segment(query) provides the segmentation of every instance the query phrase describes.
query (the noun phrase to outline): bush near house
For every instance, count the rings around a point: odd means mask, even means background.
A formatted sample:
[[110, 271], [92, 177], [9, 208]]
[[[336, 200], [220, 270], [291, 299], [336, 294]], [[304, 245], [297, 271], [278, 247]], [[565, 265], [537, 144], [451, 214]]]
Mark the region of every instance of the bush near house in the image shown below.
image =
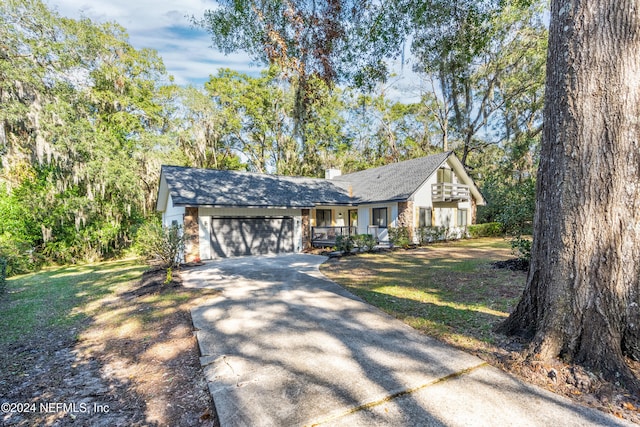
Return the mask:
[[388, 230], [389, 240], [393, 246], [397, 246], [407, 249], [412, 243], [410, 236], [409, 227], [389, 227]]
[[424, 245], [438, 241], [445, 241], [449, 239], [451, 234], [449, 228], [444, 226], [434, 226], [430, 227], [420, 227], [416, 229], [418, 240], [420, 245]]
[[367, 252], [371, 252], [375, 247], [377, 243], [376, 238], [371, 234], [357, 234], [352, 237], [354, 243], [356, 247], [357, 247], [362, 251]]
[[336, 237], [336, 250], [344, 252], [346, 254], [350, 254], [354, 247], [354, 242], [351, 236], [345, 235], [341, 235]]
[[184, 252], [188, 235], [184, 233], [180, 225], [174, 224], [168, 227], [163, 226], [158, 218], [145, 223], [138, 231], [136, 237], [136, 249], [139, 254], [149, 260], [159, 262], [161, 266], [169, 269], [179, 266], [181, 255]]
[[358, 248], [359, 252], [371, 252], [376, 247], [377, 242], [373, 235], [369, 234], [359, 234], [351, 236], [336, 236], [336, 250], [341, 251], [346, 253], [350, 253], [354, 248]]
[[488, 237], [498, 237], [504, 234], [504, 228], [502, 224], [498, 222], [492, 222], [488, 223], [471, 225], [467, 227], [467, 231], [471, 238]]

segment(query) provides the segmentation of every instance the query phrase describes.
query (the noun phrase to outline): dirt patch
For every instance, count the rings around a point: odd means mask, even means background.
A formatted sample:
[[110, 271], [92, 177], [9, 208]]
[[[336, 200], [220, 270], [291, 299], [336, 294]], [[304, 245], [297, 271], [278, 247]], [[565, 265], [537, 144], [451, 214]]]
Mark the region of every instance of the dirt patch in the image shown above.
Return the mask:
[[0, 402], [5, 403], [0, 418], [0, 424], [10, 426], [48, 425], [53, 426], [79, 425], [102, 426], [219, 426], [199, 361], [199, 354], [188, 307], [215, 291], [184, 289], [180, 283], [179, 273], [174, 274], [174, 281], [165, 285], [166, 271], [156, 269], [145, 273], [141, 282], [125, 286], [116, 296], [112, 294], [94, 303], [95, 312], [74, 328], [57, 328], [52, 326], [25, 338], [0, 355]]

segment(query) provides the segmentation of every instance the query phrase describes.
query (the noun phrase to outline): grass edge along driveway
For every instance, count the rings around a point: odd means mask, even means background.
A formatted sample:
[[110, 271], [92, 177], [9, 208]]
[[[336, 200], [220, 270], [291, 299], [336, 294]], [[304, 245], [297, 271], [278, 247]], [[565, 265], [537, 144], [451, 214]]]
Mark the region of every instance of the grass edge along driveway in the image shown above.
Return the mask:
[[492, 333], [493, 328], [508, 315], [517, 303], [525, 285], [526, 276], [524, 272], [493, 268], [492, 262], [512, 258], [509, 241], [501, 238], [483, 238], [440, 243], [414, 249], [366, 254], [332, 259], [321, 266], [321, 271], [328, 277], [371, 304], [425, 333], [464, 350], [480, 355], [498, 352], [494, 344], [501, 339], [499, 335]]

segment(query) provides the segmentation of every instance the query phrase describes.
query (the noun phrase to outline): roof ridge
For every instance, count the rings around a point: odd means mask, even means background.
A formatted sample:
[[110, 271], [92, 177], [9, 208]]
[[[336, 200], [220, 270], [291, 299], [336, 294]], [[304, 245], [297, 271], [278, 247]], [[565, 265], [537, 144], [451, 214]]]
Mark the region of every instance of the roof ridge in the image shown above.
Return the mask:
[[346, 177], [364, 172], [368, 172], [370, 173], [376, 170], [388, 169], [406, 164], [408, 162], [412, 162], [414, 161], [432, 159], [438, 156], [443, 156], [446, 160], [454, 151], [448, 151], [446, 152], [438, 153], [425, 156], [417, 157], [387, 164], [370, 168], [364, 169], [357, 171], [344, 174], [337, 176], [332, 179], [335, 180], [346, 181]]
[[245, 175], [250, 175], [262, 177], [279, 178], [295, 179], [314, 180], [325, 181], [325, 178], [315, 177], [311, 177], [296, 175], [291, 175], [275, 174], [259, 172], [248, 171], [210, 168], [196, 167], [173, 165], [166, 165], [162, 164], [160, 168], [176, 168], [186, 170], [213, 172], [231, 173]]

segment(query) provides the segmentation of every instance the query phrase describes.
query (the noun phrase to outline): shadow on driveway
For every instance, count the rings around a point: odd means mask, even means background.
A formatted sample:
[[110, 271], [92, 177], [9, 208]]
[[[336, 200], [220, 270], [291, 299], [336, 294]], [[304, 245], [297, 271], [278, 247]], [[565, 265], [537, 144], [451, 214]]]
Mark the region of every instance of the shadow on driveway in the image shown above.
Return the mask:
[[487, 425], [506, 424], [548, 425], [625, 424], [598, 412], [576, 406], [562, 398], [522, 383], [487, 365], [480, 359], [425, 336], [359, 299], [325, 278], [317, 269], [326, 258], [312, 255], [291, 254], [267, 257], [242, 257], [211, 262], [182, 272], [183, 284], [190, 287], [212, 287], [222, 293], [191, 311], [202, 356], [201, 360], [222, 426], [381, 425]]

